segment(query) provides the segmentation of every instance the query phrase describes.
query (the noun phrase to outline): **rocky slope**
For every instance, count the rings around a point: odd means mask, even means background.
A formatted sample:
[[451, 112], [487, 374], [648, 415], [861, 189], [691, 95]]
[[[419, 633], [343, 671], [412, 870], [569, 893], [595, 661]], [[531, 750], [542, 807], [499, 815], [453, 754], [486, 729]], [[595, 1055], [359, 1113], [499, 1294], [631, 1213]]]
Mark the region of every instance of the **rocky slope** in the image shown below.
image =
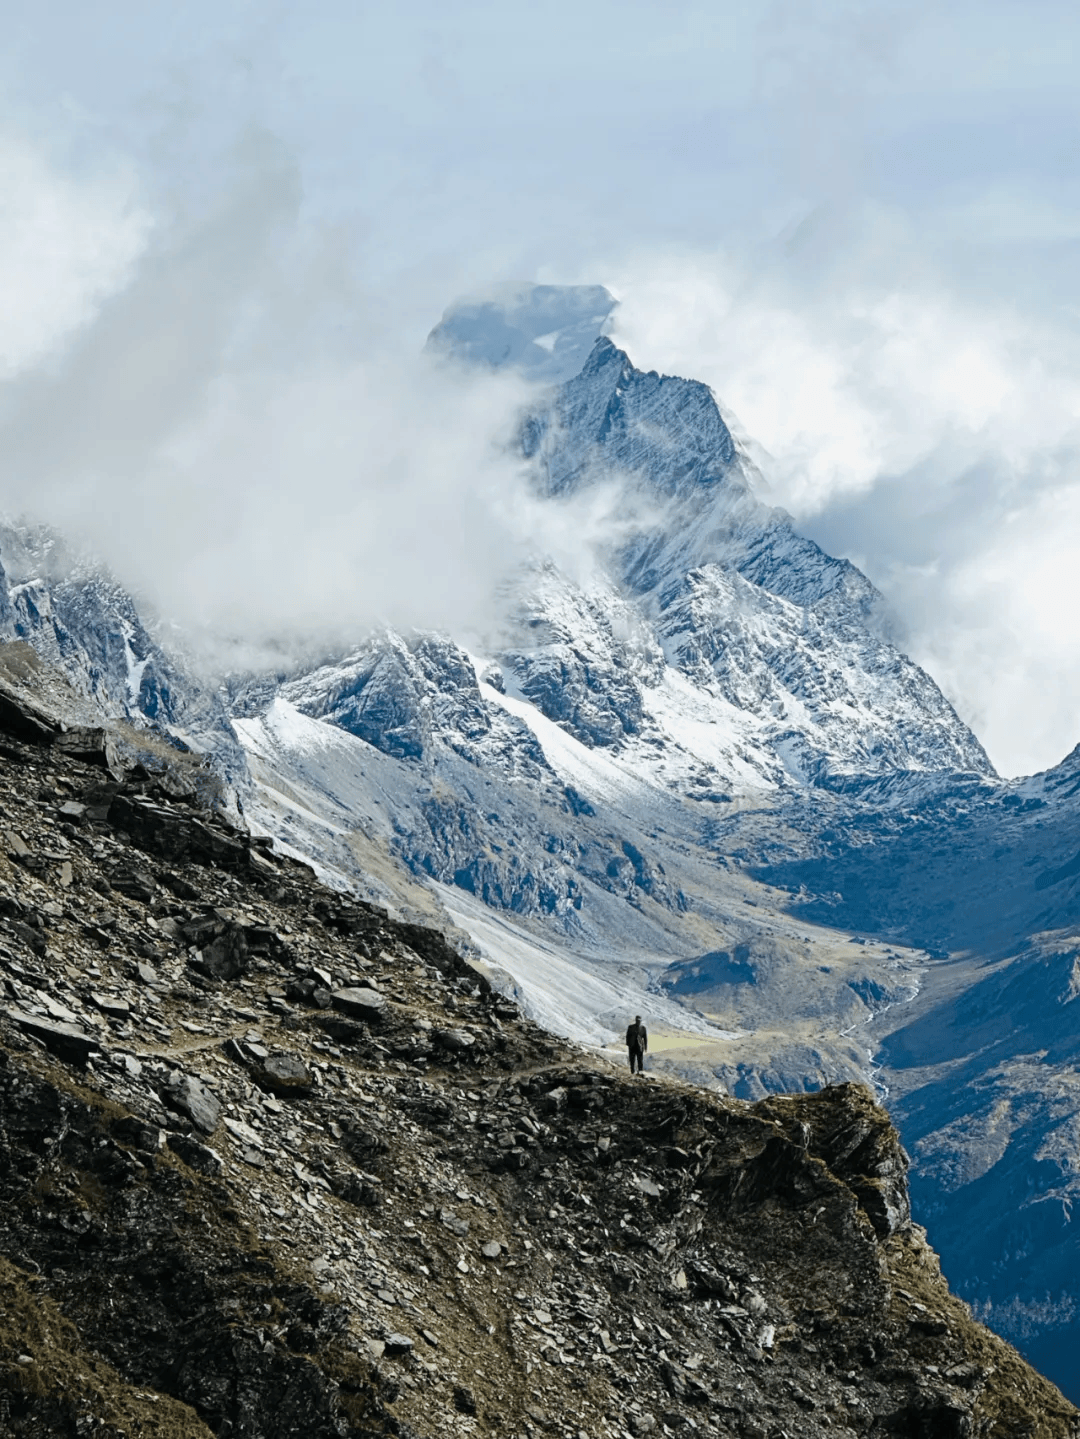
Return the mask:
[[913, 1013], [894, 1028], [886, 1024], [879, 1056], [890, 1091], [889, 1106], [914, 1153], [913, 1200], [961, 1293], [993, 1328], [1011, 1338], [1042, 1371], [1053, 1374], [1074, 1400], [1080, 1396], [1076, 1365], [1077, 1302], [1080, 1244], [1072, 1214], [1080, 1195], [1076, 1158], [1080, 1116], [1077, 1021], [1074, 1015], [1080, 931], [1037, 934], [1019, 953], [995, 964], [956, 959], [939, 965]]
[[101, 754], [74, 757], [59, 726], [37, 733], [46, 705], [22, 716], [10, 695], [0, 745], [0, 984], [0, 1413], [5, 1431], [21, 1435], [263, 1435], [625, 1434], [1066, 1436], [1080, 1433], [1080, 1414], [949, 1294], [907, 1204], [905, 1157], [887, 1117], [857, 1085], [748, 1104], [658, 1076], [634, 1078], [531, 1025], [434, 931], [321, 887], [309, 872], [192, 802], [189, 762], [151, 779], [144, 769], [112, 774]]

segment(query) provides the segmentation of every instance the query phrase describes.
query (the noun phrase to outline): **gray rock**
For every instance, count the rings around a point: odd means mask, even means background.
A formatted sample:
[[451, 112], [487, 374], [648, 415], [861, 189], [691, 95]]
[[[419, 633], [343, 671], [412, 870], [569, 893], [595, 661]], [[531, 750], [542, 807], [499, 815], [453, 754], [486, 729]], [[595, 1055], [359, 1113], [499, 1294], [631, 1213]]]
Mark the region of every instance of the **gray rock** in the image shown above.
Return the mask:
[[96, 1038], [80, 1026], [66, 1022], [54, 1022], [39, 1016], [29, 1014], [16, 1008], [10, 1008], [5, 1012], [24, 1032], [37, 1039], [60, 1058], [84, 1067], [89, 1058], [100, 1051], [100, 1046]]
[[369, 1022], [379, 1022], [385, 1013], [386, 997], [377, 990], [357, 987], [349, 987], [336, 990], [332, 995], [332, 1001], [334, 1008], [352, 1017]]
[[131, 1011], [130, 1005], [125, 1001], [112, 996], [91, 992], [91, 998], [93, 1003], [102, 1013], [109, 1017], [123, 1020], [129, 1018]]
[[288, 998], [297, 1003], [311, 1003], [313, 994], [318, 986], [317, 981], [310, 977], [290, 981], [286, 986], [285, 993]]
[[8, 931], [19, 939], [36, 955], [40, 958], [44, 957], [47, 946], [46, 938], [42, 931], [19, 919], [6, 919], [4, 923]]
[[685, 1375], [681, 1367], [668, 1360], [663, 1360], [660, 1366], [660, 1376], [664, 1386], [673, 1398], [680, 1399], [685, 1397], [687, 1388]]
[[460, 1028], [432, 1029], [431, 1038], [434, 1045], [452, 1052], [463, 1052], [473, 1047], [475, 1043], [475, 1037], [468, 1031]]
[[469, 1388], [460, 1385], [454, 1387], [453, 1396], [454, 1407], [457, 1411], [466, 1415], [475, 1416], [478, 1411], [477, 1401], [473, 1393]]
[[213, 1134], [221, 1117], [221, 1104], [204, 1084], [193, 1077], [174, 1072], [166, 1082], [161, 1097], [166, 1106], [184, 1115], [205, 1134]]
[[364, 1043], [369, 1037], [367, 1029], [362, 1023], [332, 1014], [317, 1017], [316, 1022], [321, 1029], [341, 1044], [354, 1046]]
[[[269, 1055], [253, 1072], [253, 1077], [259, 1087], [281, 1098], [293, 1098], [309, 1094], [312, 1087], [312, 1075], [303, 1062], [295, 1055], [282, 1052], [276, 1052]], [[262, 1046], [247, 1046], [250, 1052]]]
[[481, 1246], [481, 1253], [486, 1259], [495, 1260], [499, 1258], [502, 1252], [502, 1247], [497, 1241], [488, 1241]]
[[451, 1232], [460, 1237], [465, 1237], [469, 1232], [469, 1222], [459, 1217], [451, 1210], [443, 1208], [439, 1213], [440, 1223]]
[[400, 1333], [393, 1333], [385, 1340], [385, 1353], [391, 1356], [402, 1356], [412, 1352], [415, 1343], [408, 1337]]
[[243, 927], [235, 925], [228, 925], [199, 951], [192, 962], [194, 967], [210, 977], [222, 980], [232, 980], [244, 973], [248, 967], [249, 955]]
[[127, 897], [146, 904], [152, 900], [156, 891], [156, 886], [152, 877], [139, 870], [125, 868], [114, 872], [111, 877], [112, 888]]

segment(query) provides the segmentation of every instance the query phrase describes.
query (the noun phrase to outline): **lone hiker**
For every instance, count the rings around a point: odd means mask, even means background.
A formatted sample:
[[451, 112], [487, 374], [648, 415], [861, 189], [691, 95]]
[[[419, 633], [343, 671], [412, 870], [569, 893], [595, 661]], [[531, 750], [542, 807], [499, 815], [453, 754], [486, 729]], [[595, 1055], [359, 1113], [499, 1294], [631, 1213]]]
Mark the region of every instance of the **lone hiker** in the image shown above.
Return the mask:
[[635, 1073], [635, 1065], [638, 1073], [643, 1072], [643, 1059], [648, 1047], [647, 1030], [639, 1014], [628, 1028], [626, 1034], [626, 1041], [628, 1049], [631, 1073]]

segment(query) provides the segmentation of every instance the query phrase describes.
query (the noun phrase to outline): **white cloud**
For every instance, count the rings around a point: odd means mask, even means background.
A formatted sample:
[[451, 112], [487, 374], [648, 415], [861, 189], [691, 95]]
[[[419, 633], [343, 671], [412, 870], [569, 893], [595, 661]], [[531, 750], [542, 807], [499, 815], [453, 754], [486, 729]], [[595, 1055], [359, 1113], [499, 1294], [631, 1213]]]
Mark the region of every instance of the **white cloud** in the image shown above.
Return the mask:
[[85, 178], [70, 176], [23, 138], [0, 134], [0, 345], [0, 379], [48, 357], [69, 335], [90, 320], [103, 300], [125, 282], [145, 244], [150, 226], [149, 215], [137, 204], [133, 176], [121, 167]]
[[0, 509], [49, 522], [98, 554], [213, 662], [352, 644], [377, 623], [477, 632], [491, 629], [497, 588], [527, 559], [550, 554], [579, 578], [587, 577], [597, 540], [625, 520], [619, 496], [603, 486], [567, 504], [543, 505], [531, 494], [514, 426], [530, 391], [516, 375], [460, 372], [401, 345], [336, 261], [333, 237], [305, 224], [292, 158], [269, 137], [252, 132], [238, 149], [217, 199], [196, 223], [161, 225], [130, 277], [47, 367], [29, 365], [8, 383], [0, 437], [8, 462], [0, 477]]

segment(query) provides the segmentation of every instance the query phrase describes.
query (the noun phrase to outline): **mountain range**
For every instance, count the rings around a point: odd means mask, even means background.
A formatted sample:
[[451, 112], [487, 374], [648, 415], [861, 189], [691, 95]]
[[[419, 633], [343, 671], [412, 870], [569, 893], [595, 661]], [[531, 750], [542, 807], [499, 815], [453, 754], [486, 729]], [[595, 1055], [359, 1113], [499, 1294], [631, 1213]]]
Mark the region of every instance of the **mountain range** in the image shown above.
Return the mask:
[[203, 678], [164, 629], [106, 572], [45, 529], [8, 523], [0, 533], [0, 635], [25, 642], [69, 680], [72, 724], [94, 714], [141, 725], [151, 769], [154, 745], [196, 753], [220, 783], [217, 803], [284, 854], [308, 859], [327, 883], [385, 906], [404, 921], [436, 922], [536, 1022], [599, 1050], [612, 1050], [635, 1011], [649, 1014], [654, 1065], [749, 1099], [874, 1075], [913, 1157], [913, 1201], [957, 1291], [1070, 1393], [1080, 1258], [1071, 1228], [1080, 1109], [1072, 999], [1080, 992], [1080, 758], [1076, 752], [1043, 776], [1004, 782], [935, 682], [894, 641], [887, 606], [866, 576], [800, 534], [790, 517], [760, 500], [761, 476], [705, 384], [637, 369], [617, 343], [616, 302], [600, 287], [517, 287], [450, 309], [431, 336], [433, 363], [520, 367], [535, 384], [515, 441], [540, 502], [567, 510], [593, 490], [615, 497], [613, 524], [574, 574], [541, 552], [500, 591], [488, 638], [427, 632], [361, 634], [352, 650], [288, 672]]

